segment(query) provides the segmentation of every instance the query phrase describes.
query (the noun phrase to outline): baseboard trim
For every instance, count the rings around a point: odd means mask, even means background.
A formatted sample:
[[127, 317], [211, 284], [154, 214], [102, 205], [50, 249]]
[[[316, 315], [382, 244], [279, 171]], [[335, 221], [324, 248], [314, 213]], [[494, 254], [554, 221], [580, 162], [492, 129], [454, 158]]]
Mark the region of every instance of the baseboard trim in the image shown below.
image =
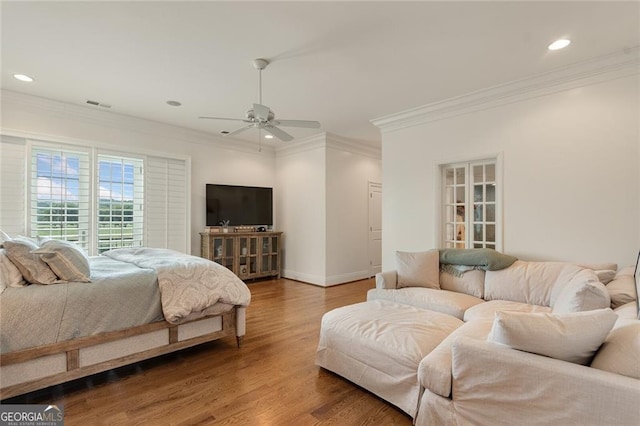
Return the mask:
[[286, 269], [282, 269], [281, 277], [294, 280], [323, 287], [328, 287], [342, 284], [353, 281], [369, 278], [369, 272], [368, 270], [352, 272], [350, 273], [331, 276], [323, 276], [312, 274], [310, 274]]

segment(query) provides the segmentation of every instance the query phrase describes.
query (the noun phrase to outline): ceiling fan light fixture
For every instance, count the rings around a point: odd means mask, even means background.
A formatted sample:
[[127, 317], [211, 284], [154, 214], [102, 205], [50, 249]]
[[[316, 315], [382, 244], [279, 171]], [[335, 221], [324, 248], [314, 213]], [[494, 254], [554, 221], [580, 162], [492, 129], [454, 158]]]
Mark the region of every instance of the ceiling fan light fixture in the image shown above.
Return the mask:
[[21, 74], [15, 74], [12, 76], [18, 80], [25, 82], [33, 82], [34, 80], [33, 78], [27, 75]]
[[562, 38], [564, 39], [559, 39], [550, 44], [548, 47], [549, 50], [559, 50], [564, 48], [568, 46], [571, 42], [571, 40]]
[[273, 139], [274, 137], [273, 135], [267, 134], [263, 137], [266, 139]]

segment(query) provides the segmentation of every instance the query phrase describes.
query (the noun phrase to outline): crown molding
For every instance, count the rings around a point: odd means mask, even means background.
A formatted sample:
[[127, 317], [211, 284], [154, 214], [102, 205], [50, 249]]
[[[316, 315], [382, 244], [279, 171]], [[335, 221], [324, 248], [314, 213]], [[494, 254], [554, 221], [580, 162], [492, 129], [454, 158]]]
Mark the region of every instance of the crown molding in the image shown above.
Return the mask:
[[276, 156], [280, 157], [290, 155], [321, 149], [326, 149], [330, 148], [365, 156], [380, 160], [381, 158], [381, 149], [364, 142], [339, 136], [328, 132], [324, 132], [295, 142], [294, 144], [284, 146], [276, 149]]
[[164, 123], [121, 114], [110, 111], [102, 111], [87, 107], [2, 89], [0, 89], [0, 95], [3, 109], [8, 109], [13, 105], [30, 109], [46, 115], [68, 119], [83, 123], [89, 123], [111, 128], [139, 133], [162, 139], [169, 139], [201, 145], [214, 146], [218, 148], [252, 154], [275, 153], [275, 149], [267, 145], [262, 145], [262, 153], [258, 152], [257, 144], [235, 139], [225, 140], [210, 134]]
[[380, 128], [383, 134], [414, 126], [500, 106], [533, 98], [620, 78], [636, 75], [640, 73], [640, 45], [628, 49], [576, 63], [541, 74], [475, 91], [467, 94], [447, 99], [371, 120], [373, 124]]

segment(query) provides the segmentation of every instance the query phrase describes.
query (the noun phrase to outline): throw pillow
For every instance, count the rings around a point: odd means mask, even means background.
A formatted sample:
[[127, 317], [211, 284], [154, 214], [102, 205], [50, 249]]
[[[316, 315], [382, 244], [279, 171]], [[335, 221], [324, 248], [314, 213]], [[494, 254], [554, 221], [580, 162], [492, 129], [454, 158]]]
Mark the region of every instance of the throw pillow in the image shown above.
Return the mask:
[[3, 244], [9, 259], [20, 271], [26, 281], [33, 284], [53, 284], [57, 282], [58, 278], [48, 265], [38, 255], [30, 252], [38, 248], [36, 244], [25, 239], [14, 239], [10, 241], [5, 241]]
[[410, 287], [422, 287], [440, 289], [439, 278], [439, 251], [435, 249], [423, 252], [404, 252], [400, 251], [396, 252], [397, 278], [397, 288]]
[[611, 307], [614, 309], [625, 304], [636, 300], [635, 281], [633, 275], [622, 275], [618, 274], [612, 281], [608, 283], [606, 287], [611, 299]]
[[634, 320], [622, 320], [611, 332], [599, 350], [592, 362], [590, 367], [623, 375], [640, 380], [640, 321]]
[[80, 248], [70, 242], [50, 239], [44, 242], [40, 248], [32, 251], [32, 253], [40, 255], [41, 259], [48, 264], [51, 269], [61, 280], [67, 281], [90, 282], [90, 272], [89, 259]]
[[593, 272], [585, 269], [580, 272], [564, 286], [553, 303], [552, 313], [566, 313], [584, 311], [606, 308], [610, 306], [610, 298], [606, 288], [597, 278]]
[[578, 364], [588, 365], [592, 358], [611, 330], [618, 317], [610, 308], [564, 314], [507, 312], [509, 311], [496, 312], [489, 340], [498, 343], [506, 345], [512, 348]]

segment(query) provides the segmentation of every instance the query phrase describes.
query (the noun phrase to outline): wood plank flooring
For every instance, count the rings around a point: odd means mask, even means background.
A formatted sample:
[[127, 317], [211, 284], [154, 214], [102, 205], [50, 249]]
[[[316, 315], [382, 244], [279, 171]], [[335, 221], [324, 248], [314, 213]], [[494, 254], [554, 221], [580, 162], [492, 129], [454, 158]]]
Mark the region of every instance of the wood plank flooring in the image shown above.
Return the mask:
[[247, 333], [242, 348], [236, 349], [235, 338], [228, 338], [68, 383], [3, 401], [9, 403], [63, 404], [65, 411], [65, 426], [84, 425], [258, 425], [411, 425], [411, 419], [400, 410], [348, 381], [314, 365], [321, 315], [333, 308], [364, 301], [368, 289], [375, 287], [373, 280], [365, 280], [333, 287], [323, 288], [284, 279], [250, 282], [252, 301], [247, 311]]

